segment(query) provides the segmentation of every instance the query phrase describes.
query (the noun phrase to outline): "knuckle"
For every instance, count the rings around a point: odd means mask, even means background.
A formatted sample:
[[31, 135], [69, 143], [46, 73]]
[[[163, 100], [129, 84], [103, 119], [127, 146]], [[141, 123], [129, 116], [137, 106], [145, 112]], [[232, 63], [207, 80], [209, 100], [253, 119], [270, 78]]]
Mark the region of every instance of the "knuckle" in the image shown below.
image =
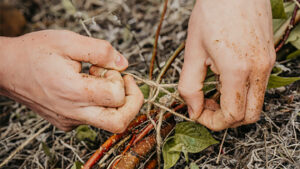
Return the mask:
[[226, 116], [225, 115], [225, 119], [226, 123], [231, 124], [242, 121], [245, 117], [245, 114], [244, 113], [228, 112]]
[[120, 73], [114, 70], [109, 70], [111, 71], [107, 72], [107, 77], [108, 75], [107, 79], [111, 80], [112, 82], [118, 84], [116, 85], [124, 86], [124, 81]]
[[271, 66], [272, 68], [271, 60], [267, 60], [261, 63], [261, 69], [264, 70], [269, 70], [270, 68]]
[[125, 102], [125, 91], [124, 87], [119, 84], [115, 83], [112, 83], [111, 87], [110, 85], [110, 94], [114, 105], [120, 107], [118, 106], [122, 106]]
[[127, 126], [127, 123], [123, 120], [119, 118], [116, 120], [115, 121], [112, 128], [112, 132], [115, 133], [122, 133], [126, 130]]
[[258, 65], [258, 70], [264, 71], [268, 71], [271, 70], [271, 69], [273, 66], [275, 62], [275, 59], [274, 59], [270, 57], [265, 57], [261, 59], [257, 65]]
[[257, 122], [259, 119], [260, 121], [260, 114], [257, 114], [251, 117], [246, 118], [245, 121], [246, 124], [251, 124]]

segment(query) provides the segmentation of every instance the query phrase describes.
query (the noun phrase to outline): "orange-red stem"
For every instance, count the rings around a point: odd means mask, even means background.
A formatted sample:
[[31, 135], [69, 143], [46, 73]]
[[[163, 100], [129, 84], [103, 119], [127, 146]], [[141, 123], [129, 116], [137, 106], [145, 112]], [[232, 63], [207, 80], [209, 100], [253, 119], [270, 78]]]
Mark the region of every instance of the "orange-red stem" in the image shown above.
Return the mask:
[[[148, 123], [148, 127], [147, 125], [142, 132], [138, 134], [136, 138], [133, 143], [134, 144], [135, 144], [147, 135], [154, 127], [154, 126], [151, 122], [149, 125]], [[185, 105], [186, 104], [181, 104], [177, 106], [174, 109], [174, 111], [176, 111], [184, 107]], [[171, 113], [167, 113], [164, 115], [164, 119], [167, 119], [173, 115]], [[158, 119], [155, 119], [155, 123], [157, 120]]]
[[[134, 133], [130, 141], [124, 150], [121, 154], [122, 155], [124, 155], [130, 148], [133, 143], [134, 139], [135, 141], [136, 136]], [[115, 167], [118, 163], [120, 161], [120, 157], [119, 159], [117, 159], [114, 163], [112, 168], [116, 168]]]
[[157, 165], [157, 159], [153, 159], [149, 161], [144, 168], [145, 169], [155, 169]]
[[103, 155], [106, 152], [110, 149], [110, 147], [118, 141], [125, 135], [134, 128], [140, 124], [147, 120], [147, 116], [145, 115], [140, 115], [133, 121], [129, 124], [129, 126], [126, 131], [120, 134], [116, 134], [112, 135], [109, 139], [105, 141], [105, 143], [101, 145], [99, 149], [96, 150], [96, 151], [89, 159], [84, 165], [82, 168], [83, 169], [90, 169], [94, 164], [98, 162], [98, 161]]

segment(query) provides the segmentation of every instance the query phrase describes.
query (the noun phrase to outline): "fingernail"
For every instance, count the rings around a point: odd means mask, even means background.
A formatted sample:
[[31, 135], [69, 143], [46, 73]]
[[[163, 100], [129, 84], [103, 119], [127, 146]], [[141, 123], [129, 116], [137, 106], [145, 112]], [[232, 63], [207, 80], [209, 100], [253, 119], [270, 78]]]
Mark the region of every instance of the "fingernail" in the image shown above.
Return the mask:
[[123, 55], [118, 52], [116, 52], [116, 57], [115, 62], [116, 66], [120, 67], [124, 67], [126, 59], [125, 59]]

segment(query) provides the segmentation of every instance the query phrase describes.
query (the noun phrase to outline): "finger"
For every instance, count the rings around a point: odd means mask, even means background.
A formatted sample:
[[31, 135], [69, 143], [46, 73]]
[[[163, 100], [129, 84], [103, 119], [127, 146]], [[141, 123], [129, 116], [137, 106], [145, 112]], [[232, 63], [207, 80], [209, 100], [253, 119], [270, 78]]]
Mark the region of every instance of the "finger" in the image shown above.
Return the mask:
[[178, 89], [180, 94], [183, 98], [188, 106], [189, 115], [191, 119], [197, 119], [200, 115], [203, 109], [204, 98], [204, 94], [202, 90], [203, 88], [203, 83], [205, 79], [206, 75], [207, 67], [205, 63], [207, 58], [206, 55], [205, 50], [202, 46], [201, 42], [197, 39], [198, 30], [191, 26], [189, 29], [186, 45], [184, 57], [184, 63], [180, 77]]
[[218, 131], [230, 127], [235, 124], [243, 120], [245, 115], [247, 99], [247, 94], [249, 86], [248, 71], [239, 68], [239, 71], [230, 71], [225, 74], [220, 74], [221, 86], [220, 90], [221, 94], [221, 101], [220, 106], [221, 108], [215, 111], [209, 110], [210, 109], [205, 109], [199, 118], [198, 122], [204, 125], [213, 130]]
[[99, 67], [95, 66], [91, 66], [89, 71], [90, 75], [91, 75], [104, 78], [107, 80], [108, 80], [112, 82], [121, 82], [122, 84], [122, 86], [124, 86], [123, 79], [121, 75], [118, 71], [113, 70], [109, 70]]
[[126, 92], [126, 101], [124, 105], [118, 109], [111, 108], [95, 107], [97, 106], [83, 108], [81, 113], [77, 116], [84, 120], [89, 124], [102, 129], [115, 133], [120, 133], [124, 131], [130, 122], [136, 115], [139, 111], [143, 103], [143, 95], [138, 87], [132, 77], [128, 76], [124, 77]]
[[36, 108], [32, 109], [42, 117], [48, 121], [56, 127], [61, 130], [66, 132], [69, 131], [73, 130], [76, 127], [81, 124], [81, 122], [76, 120], [71, 119], [58, 114], [44, 107], [38, 107], [40, 108]]
[[[81, 84], [81, 94], [83, 101], [87, 103], [87, 105], [91, 106], [92, 105], [98, 106], [113, 107], [119, 107], [123, 105], [125, 101], [125, 96], [124, 81], [119, 72], [118, 72], [114, 70], [110, 70], [105, 73], [104, 77], [95, 76], [93, 75], [81, 74], [81, 75], [78, 80]], [[98, 72], [102, 69], [94, 67], [89, 71], [93, 74], [98, 74], [95, 72]]]
[[[112, 47], [110, 43], [104, 40], [101, 40], [80, 35], [76, 33], [69, 31], [59, 31], [49, 30], [54, 35], [56, 44], [55, 46], [64, 53], [61, 53], [74, 60], [79, 61], [87, 62], [97, 66], [120, 71], [125, 70], [128, 66], [128, 62], [125, 57]], [[58, 38], [61, 41], [57, 41]]]
[[246, 112], [245, 117], [243, 121], [235, 125], [234, 127], [239, 127], [237, 126], [244, 125], [254, 123], [260, 119], [260, 116], [262, 108], [264, 101], [264, 97], [266, 88], [268, 81], [267, 79], [269, 78], [269, 72], [266, 73], [266, 72], [261, 71], [261, 72], [252, 76], [249, 90], [247, 98], [248, 102], [247, 100]]

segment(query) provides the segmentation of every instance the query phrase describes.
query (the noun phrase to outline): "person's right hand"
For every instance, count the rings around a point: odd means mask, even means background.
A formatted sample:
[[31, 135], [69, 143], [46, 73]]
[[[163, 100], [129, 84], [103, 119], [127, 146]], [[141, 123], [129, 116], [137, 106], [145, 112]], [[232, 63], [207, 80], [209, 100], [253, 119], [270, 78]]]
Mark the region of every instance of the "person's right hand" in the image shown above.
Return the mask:
[[[124, 131], [131, 120], [135, 117], [143, 103], [143, 96], [132, 77], [126, 75], [123, 79], [119, 72], [127, 68], [128, 64], [127, 60], [106, 41], [85, 37], [69, 31], [48, 30], [28, 34], [15, 38], [0, 38], [0, 92], [5, 95], [23, 103], [59, 128], [66, 131], [70, 130], [76, 126], [82, 124], [88, 124], [116, 133]], [[81, 73], [81, 65], [80, 61], [88, 62], [94, 65], [90, 69], [90, 75]], [[103, 68], [109, 69], [106, 73]]]
[[[179, 82], [179, 91], [181, 95], [187, 103], [190, 117], [209, 128], [217, 131], [227, 128], [256, 122], [260, 117], [260, 113], [263, 105], [264, 95], [270, 73], [275, 61], [275, 53], [273, 41], [272, 16], [270, 0], [198, 0], [195, 5], [190, 18], [184, 58], [184, 63]], [[205, 79], [208, 65], [211, 70], [220, 76], [221, 89], [220, 108], [214, 111], [204, 107], [203, 83]]]

